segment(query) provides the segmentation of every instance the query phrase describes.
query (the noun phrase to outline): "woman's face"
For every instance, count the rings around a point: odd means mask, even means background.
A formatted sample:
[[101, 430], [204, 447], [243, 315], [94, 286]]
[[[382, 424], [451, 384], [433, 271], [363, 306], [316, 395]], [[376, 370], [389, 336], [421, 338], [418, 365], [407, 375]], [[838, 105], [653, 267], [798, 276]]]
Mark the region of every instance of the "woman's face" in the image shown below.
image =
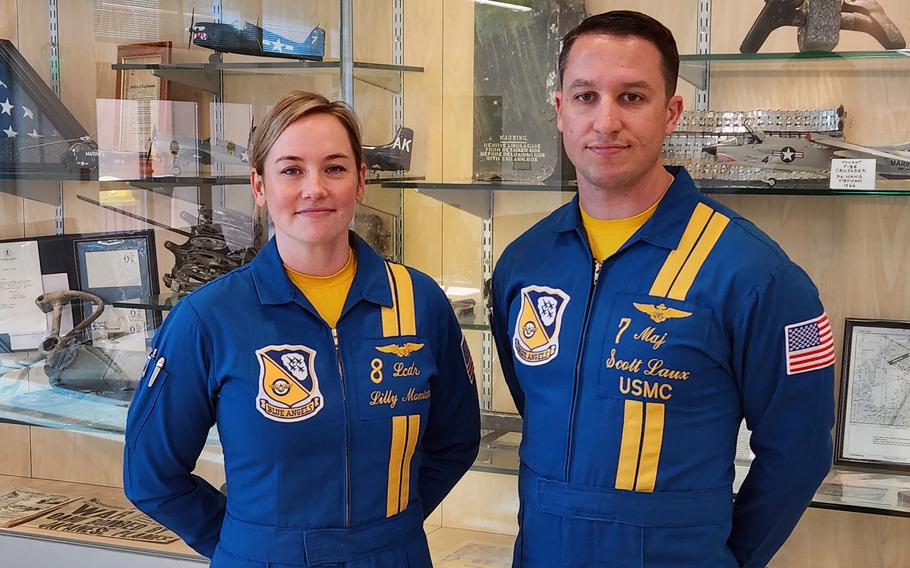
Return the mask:
[[274, 225], [276, 240], [283, 247], [334, 245], [342, 241], [347, 244], [347, 231], [354, 213], [355, 204], [363, 199], [366, 165], [357, 168], [354, 154], [346, 130], [338, 118], [328, 114], [315, 114], [299, 118], [284, 130], [269, 150], [261, 172], [254, 171], [251, 176], [255, 201], [260, 207], [266, 205]]

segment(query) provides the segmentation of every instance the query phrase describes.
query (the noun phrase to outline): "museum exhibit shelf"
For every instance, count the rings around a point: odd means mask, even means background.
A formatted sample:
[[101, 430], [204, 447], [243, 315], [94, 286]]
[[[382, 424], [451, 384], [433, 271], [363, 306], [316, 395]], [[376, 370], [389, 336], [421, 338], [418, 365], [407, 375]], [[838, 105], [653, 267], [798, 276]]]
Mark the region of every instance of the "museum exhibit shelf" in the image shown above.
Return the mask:
[[[905, 474], [871, 469], [851, 469], [834, 466], [813, 497], [809, 507], [850, 512], [901, 517], [910, 517], [910, 473]], [[517, 451], [522, 435], [512, 430], [514, 425], [505, 424], [501, 417], [494, 416], [492, 420], [486, 415], [482, 415], [484, 429], [479, 453], [474, 465], [473, 470], [510, 475], [518, 475], [519, 464]], [[736, 473], [733, 490], [737, 491], [749, 469], [748, 463], [737, 462], [735, 466]], [[487, 427], [496, 425], [498, 419], [500, 429], [487, 429]]]
[[[222, 76], [263, 75], [273, 75], [292, 76], [296, 74], [303, 75], [313, 75], [340, 76], [342, 65], [341, 61], [298, 61], [288, 62], [225, 62], [158, 64], [112, 64], [112, 70], [151, 70], [156, 76], [220, 95], [223, 87], [221, 82]], [[424, 67], [353, 61], [353, 78], [395, 93], [400, 93], [402, 89], [401, 73], [423, 73]]]
[[[813, 65], [819, 62], [853, 64], [860, 63], [865, 71], [870, 69], [870, 64], [862, 62], [870, 60], [883, 60], [892, 62], [905, 63], [910, 55], [910, 50], [852, 51], [837, 51], [734, 53], [686, 54], [680, 54], [680, 77], [700, 90], [709, 86], [709, 73], [721, 70], [741, 70], [746, 71], [755, 64], [764, 64], [765, 68], [773, 68], [792, 63], [806, 63]], [[713, 67], [712, 63], [722, 64]]]
[[[499, 182], [467, 181], [448, 182], [438, 181], [417, 181], [390, 180], [380, 181], [381, 188], [392, 190], [413, 190], [483, 218], [495, 216], [490, 199], [491, 192], [531, 192], [526, 198], [533, 199], [533, 192], [549, 192], [572, 193], [577, 192], [577, 181], [571, 181], [559, 184], [550, 182], [519, 182], [503, 181]], [[710, 196], [722, 195], [842, 197], [910, 197], [910, 187], [891, 180], [881, 182], [884, 187], [876, 189], [829, 189], [826, 183], [787, 180], [779, 182], [773, 187], [761, 182], [737, 182], [706, 180], [694, 180], [703, 193]]]

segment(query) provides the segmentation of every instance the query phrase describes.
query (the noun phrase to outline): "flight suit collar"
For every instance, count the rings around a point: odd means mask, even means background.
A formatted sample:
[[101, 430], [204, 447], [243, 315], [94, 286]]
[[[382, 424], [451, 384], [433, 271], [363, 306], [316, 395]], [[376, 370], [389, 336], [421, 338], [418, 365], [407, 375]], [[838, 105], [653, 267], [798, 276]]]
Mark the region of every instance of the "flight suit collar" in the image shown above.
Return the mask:
[[[361, 238], [353, 232], [349, 232], [349, 240], [357, 256], [357, 270], [343, 310], [345, 312], [358, 301], [362, 299], [387, 307], [392, 306], [392, 298], [384, 260]], [[273, 237], [253, 260], [250, 265], [253, 281], [261, 302], [267, 305], [287, 304], [299, 299], [306, 307], [312, 308], [288, 277], [278, 251], [276, 241]]]
[[[680, 166], [664, 166], [675, 177], [673, 181], [652, 216], [645, 224], [622, 248], [626, 248], [637, 240], [643, 240], [657, 246], [668, 249], [675, 249], [678, 245], [686, 226], [687, 221], [701, 198], [701, 194], [685, 169]], [[554, 215], [554, 232], [575, 231], [586, 239], [584, 228], [580, 213], [579, 198], [577, 193], [572, 201], [561, 208]]]

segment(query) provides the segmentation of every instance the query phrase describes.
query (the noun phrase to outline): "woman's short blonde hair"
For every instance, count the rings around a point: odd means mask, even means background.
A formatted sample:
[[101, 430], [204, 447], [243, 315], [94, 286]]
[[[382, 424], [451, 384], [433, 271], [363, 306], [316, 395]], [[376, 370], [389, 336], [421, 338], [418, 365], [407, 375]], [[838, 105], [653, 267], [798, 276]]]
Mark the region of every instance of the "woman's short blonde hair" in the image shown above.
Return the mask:
[[292, 91], [278, 101], [256, 129], [252, 139], [250, 151], [250, 164], [258, 173], [262, 174], [266, 156], [275, 142], [286, 128], [302, 117], [317, 114], [327, 114], [337, 118], [347, 132], [356, 163], [358, 173], [364, 160], [360, 127], [356, 116], [351, 108], [342, 101], [330, 101], [320, 94], [303, 91]]

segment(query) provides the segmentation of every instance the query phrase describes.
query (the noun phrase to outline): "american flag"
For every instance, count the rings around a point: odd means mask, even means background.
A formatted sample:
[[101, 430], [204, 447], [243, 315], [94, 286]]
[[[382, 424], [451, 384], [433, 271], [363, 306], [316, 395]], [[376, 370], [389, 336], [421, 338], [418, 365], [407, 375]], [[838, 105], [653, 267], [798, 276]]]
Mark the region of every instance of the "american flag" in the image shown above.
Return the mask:
[[43, 138], [40, 120], [36, 120], [35, 114], [38, 109], [23, 93], [14, 93], [8, 73], [4, 69], [0, 69], [0, 138], [14, 138], [21, 137], [36, 140]]
[[787, 369], [787, 374], [792, 375], [824, 368], [834, 363], [835, 353], [833, 335], [828, 317], [825, 313], [816, 318], [802, 322], [785, 326], [785, 342]]

